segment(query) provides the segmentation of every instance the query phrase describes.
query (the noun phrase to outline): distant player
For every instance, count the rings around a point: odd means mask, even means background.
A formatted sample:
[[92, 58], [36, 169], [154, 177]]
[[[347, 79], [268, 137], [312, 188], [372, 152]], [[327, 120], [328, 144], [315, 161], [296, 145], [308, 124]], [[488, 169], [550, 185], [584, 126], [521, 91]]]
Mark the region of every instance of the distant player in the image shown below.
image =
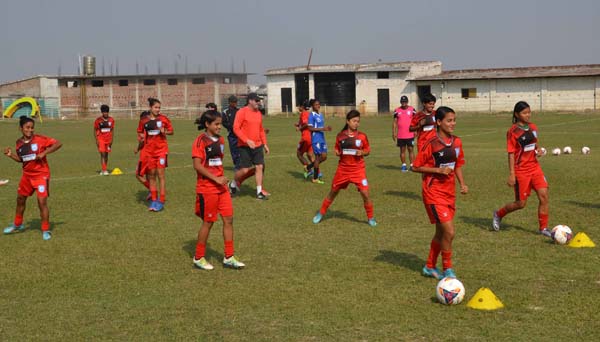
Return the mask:
[[414, 159], [413, 145], [414, 141], [414, 133], [409, 130], [412, 119], [415, 114], [415, 109], [411, 106], [408, 105], [408, 96], [401, 96], [401, 106], [395, 109], [392, 128], [393, 130], [393, 139], [400, 148], [400, 157], [402, 164], [401, 169], [403, 172], [407, 172], [408, 168], [406, 164], [406, 152], [407, 149], [411, 167]]
[[298, 106], [299, 112], [299, 119], [297, 123], [295, 123], [296, 130], [301, 132], [301, 138], [298, 144], [296, 153], [298, 159], [303, 166], [304, 170], [304, 177], [307, 178], [312, 175], [312, 168], [313, 168], [315, 159], [312, 146], [311, 137], [311, 132], [308, 128], [309, 111], [310, 107], [307, 100]]
[[509, 176], [507, 182], [508, 186], [514, 188], [515, 201], [508, 203], [493, 213], [492, 228], [497, 232], [500, 228], [502, 218], [511, 212], [525, 208], [529, 196], [533, 189], [536, 193], [539, 201], [538, 210], [539, 233], [550, 238], [552, 233], [548, 230], [549, 201], [548, 184], [536, 157], [544, 155], [538, 143], [538, 130], [536, 125], [531, 122], [531, 110], [529, 105], [523, 101], [515, 103], [512, 120], [513, 124], [507, 133], [507, 145]]
[[315, 157], [313, 171], [313, 177], [312, 182], [318, 184], [324, 184], [320, 170], [320, 165], [327, 160], [327, 154], [328, 150], [324, 132], [328, 132], [333, 129], [329, 126], [325, 126], [325, 116], [319, 112], [320, 110], [320, 102], [313, 98], [309, 103], [312, 110], [309, 115], [308, 124], [308, 129], [311, 133], [311, 143]]
[[417, 133], [417, 149], [420, 150], [424, 143], [436, 135], [436, 123], [434, 106], [435, 108], [436, 99], [434, 95], [428, 94], [423, 96], [422, 101], [423, 110], [414, 115], [410, 124], [409, 131]]
[[238, 139], [234, 132], [233, 127], [236, 115], [239, 110], [237, 106], [238, 101], [237, 96], [231, 95], [228, 99], [229, 104], [227, 109], [224, 110], [222, 114], [222, 119], [223, 125], [228, 131], [228, 136], [227, 136], [229, 148], [231, 156], [234, 166], [234, 171], [239, 170], [240, 166], [240, 155], [238, 147]]
[[95, 120], [94, 125], [94, 135], [97, 147], [100, 154], [101, 164], [101, 175], [110, 175], [107, 170], [108, 156], [112, 149], [113, 137], [113, 131], [115, 126], [115, 122], [113, 118], [109, 116], [109, 111], [110, 109], [108, 105], [102, 105], [100, 108], [102, 115]]
[[35, 124], [34, 120], [26, 116], [22, 116], [19, 123], [22, 136], [16, 142], [15, 153], [7, 146], [4, 150], [4, 154], [15, 161], [21, 163], [23, 168], [23, 174], [17, 190], [17, 201], [15, 218], [12, 224], [4, 229], [4, 234], [8, 234], [24, 231], [23, 216], [25, 211], [27, 198], [35, 193], [37, 194], [38, 206], [40, 210], [42, 236], [44, 240], [49, 240], [52, 236], [49, 220], [49, 211], [47, 200], [49, 193], [50, 171], [46, 156], [58, 150], [62, 145], [58, 140], [44, 136], [35, 134]]
[[[151, 196], [148, 176], [147, 174], [146, 157], [145, 153], [143, 149], [144, 145], [144, 135], [138, 133], [137, 138], [138, 144], [134, 150], [134, 154], [137, 154], [139, 151], [139, 156], [135, 174], [138, 181], [149, 191], [146, 200], [151, 200]], [[143, 111], [140, 115], [140, 122], [150, 115], [150, 111]]]
[[[157, 99], [153, 98], [149, 98], [150, 114], [144, 118], [140, 120], [137, 131], [144, 143], [143, 150], [145, 162], [143, 166], [146, 170], [139, 173], [148, 174], [149, 187], [151, 196], [151, 203], [149, 207], [149, 211], [162, 211], [166, 198], [166, 185], [165, 170], [168, 165], [168, 150], [167, 135], [173, 135], [173, 128], [171, 122], [165, 115], [161, 114], [161, 102]], [[158, 197], [157, 184], [158, 180], [160, 183], [160, 198]]]
[[[440, 279], [444, 277], [456, 277], [452, 264], [452, 244], [455, 233], [453, 221], [455, 210], [455, 177], [460, 185], [460, 191], [463, 195], [468, 193], [468, 188], [464, 181], [462, 167], [465, 162], [461, 139], [453, 135], [456, 122], [456, 114], [450, 107], [438, 107], [435, 115], [437, 130], [437, 134], [422, 144], [413, 166], [413, 171], [422, 173], [422, 195], [424, 204], [431, 223], [436, 225], [436, 230], [430, 245], [430, 249], [427, 262], [422, 271], [424, 275]], [[440, 251], [442, 257], [443, 273], [438, 270], [436, 266]]]
[[233, 228], [233, 212], [232, 201], [227, 186], [228, 179], [223, 174], [224, 139], [219, 134], [221, 129], [222, 119], [220, 114], [215, 110], [210, 110], [203, 113], [200, 119], [196, 121], [199, 130], [206, 130], [196, 138], [192, 147], [193, 166], [197, 173], [196, 194], [196, 214], [204, 221], [198, 233], [198, 240], [193, 261], [194, 265], [201, 269], [210, 270], [214, 268], [205, 258], [206, 245], [211, 228], [221, 214], [223, 223], [224, 253], [223, 266], [239, 269], [246, 265], [238, 261], [234, 255]]
[[340, 133], [336, 136], [335, 154], [340, 157], [337, 169], [333, 179], [331, 189], [327, 196], [324, 200], [320, 209], [313, 219], [313, 223], [319, 223], [338, 194], [340, 190], [347, 188], [349, 184], [354, 184], [357, 188], [363, 200], [364, 207], [367, 215], [369, 225], [375, 227], [377, 224], [373, 214], [373, 203], [369, 197], [369, 189], [366, 172], [364, 157], [369, 155], [370, 151], [370, 145], [367, 137], [363, 132], [357, 131], [360, 124], [360, 113], [356, 110], [350, 110], [346, 116], [346, 124]]

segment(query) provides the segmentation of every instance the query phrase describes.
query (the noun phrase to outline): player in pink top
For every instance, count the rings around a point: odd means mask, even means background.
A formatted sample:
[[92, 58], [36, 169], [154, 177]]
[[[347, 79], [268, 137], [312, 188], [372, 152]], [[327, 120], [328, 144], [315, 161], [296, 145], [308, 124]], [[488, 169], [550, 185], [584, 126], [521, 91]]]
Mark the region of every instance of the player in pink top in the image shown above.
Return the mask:
[[400, 147], [400, 158], [402, 163], [401, 172], [407, 172], [406, 159], [405, 153], [408, 148], [409, 159], [411, 168], [414, 158], [413, 146], [414, 138], [414, 133], [409, 130], [410, 124], [413, 116], [416, 112], [414, 108], [408, 105], [408, 96], [402, 96], [400, 102], [401, 102], [401, 106], [394, 110], [393, 127], [393, 140], [396, 141], [398, 147]]

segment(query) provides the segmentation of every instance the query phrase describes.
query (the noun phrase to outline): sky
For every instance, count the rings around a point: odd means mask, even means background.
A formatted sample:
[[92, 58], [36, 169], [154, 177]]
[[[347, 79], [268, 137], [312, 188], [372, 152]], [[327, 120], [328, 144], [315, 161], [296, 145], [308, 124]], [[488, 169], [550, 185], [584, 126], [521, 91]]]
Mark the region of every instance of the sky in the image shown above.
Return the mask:
[[141, 72], [157, 73], [159, 61], [162, 73], [174, 73], [176, 62], [178, 72], [183, 73], [186, 57], [189, 72], [232, 71], [241, 72], [245, 61], [247, 72], [257, 74], [249, 79], [253, 83], [263, 83], [265, 70], [272, 68], [304, 65], [308, 62], [309, 49], [313, 49], [312, 64], [360, 63], [440, 60], [445, 70], [476, 68], [584, 64], [600, 64], [600, 1], [596, 0], [506, 0], [502, 1], [462, 0], [367, 1], [347, 0], [343, 1], [229, 0], [206, 1], [202, 0], [119, 0], [4, 0], [0, 20], [0, 83], [37, 75], [76, 74], [78, 54], [96, 55], [97, 73], [114, 74], [118, 63], [119, 74], [136, 74], [136, 62]]

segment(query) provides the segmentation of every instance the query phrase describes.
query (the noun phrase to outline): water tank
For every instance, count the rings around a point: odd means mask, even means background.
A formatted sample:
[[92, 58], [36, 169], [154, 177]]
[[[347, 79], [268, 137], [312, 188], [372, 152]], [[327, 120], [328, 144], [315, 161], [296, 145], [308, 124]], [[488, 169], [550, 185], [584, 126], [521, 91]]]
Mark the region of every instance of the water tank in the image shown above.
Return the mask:
[[86, 76], [95, 76], [96, 74], [96, 60], [94, 56], [85, 55], [87, 56], [83, 56], [83, 75]]

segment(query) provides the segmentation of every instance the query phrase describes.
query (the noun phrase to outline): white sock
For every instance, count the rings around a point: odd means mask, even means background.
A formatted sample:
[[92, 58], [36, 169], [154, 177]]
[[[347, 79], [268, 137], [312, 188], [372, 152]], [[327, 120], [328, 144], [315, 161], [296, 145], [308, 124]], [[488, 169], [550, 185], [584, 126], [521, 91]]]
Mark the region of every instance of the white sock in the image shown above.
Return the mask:
[[238, 186], [235, 180], [233, 180], [232, 179], [231, 184], [233, 187], [238, 187]]
[[260, 194], [262, 190], [262, 186], [257, 185], [256, 190], [257, 190], [257, 194]]

